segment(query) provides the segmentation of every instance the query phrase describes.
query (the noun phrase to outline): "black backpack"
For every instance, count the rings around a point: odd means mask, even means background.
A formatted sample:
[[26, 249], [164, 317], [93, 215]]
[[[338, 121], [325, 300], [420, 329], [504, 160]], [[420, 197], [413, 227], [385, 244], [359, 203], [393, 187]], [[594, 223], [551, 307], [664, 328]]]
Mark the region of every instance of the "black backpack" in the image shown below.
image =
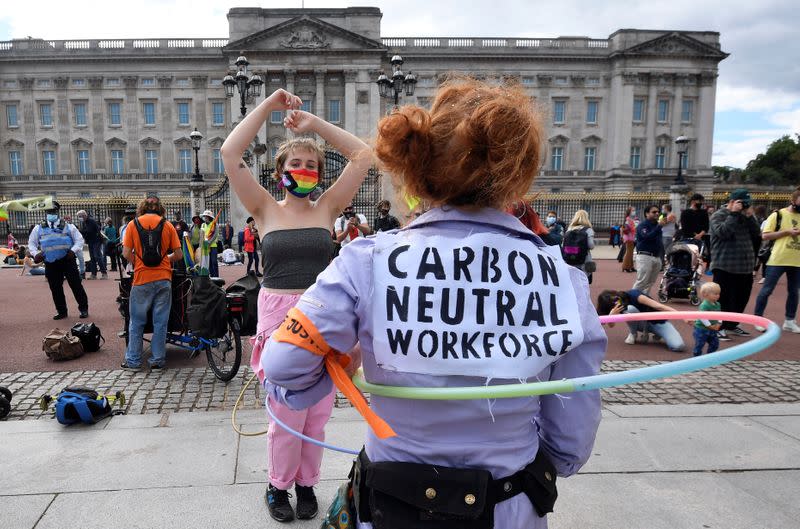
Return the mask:
[[150, 230], [143, 228], [138, 219], [134, 219], [134, 223], [140, 239], [142, 248], [142, 254], [140, 257], [144, 265], [150, 267], [156, 267], [160, 265], [164, 257], [165, 253], [162, 248], [162, 231], [166, 220], [162, 217], [159, 223], [154, 229]]
[[565, 232], [562, 243], [562, 255], [566, 263], [573, 266], [579, 266], [585, 263], [589, 251], [588, 244], [588, 239], [587, 228], [569, 230]]
[[101, 339], [104, 344], [105, 340], [101, 333], [100, 329], [93, 323], [76, 323], [71, 329], [71, 334], [79, 339], [83, 346], [84, 352], [95, 352], [99, 350], [101, 345]]

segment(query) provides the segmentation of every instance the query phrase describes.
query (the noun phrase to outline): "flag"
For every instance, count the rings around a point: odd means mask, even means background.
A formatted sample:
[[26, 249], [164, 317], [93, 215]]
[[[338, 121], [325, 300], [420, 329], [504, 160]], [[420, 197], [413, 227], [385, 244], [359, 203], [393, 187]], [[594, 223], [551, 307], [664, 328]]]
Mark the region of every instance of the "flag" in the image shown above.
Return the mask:
[[53, 207], [53, 196], [40, 196], [26, 199], [13, 200], [1, 203], [0, 204], [0, 221], [8, 220], [9, 216], [7, 212], [12, 211], [29, 211], [27, 212], [45, 211]]
[[183, 257], [187, 272], [194, 270], [195, 266], [194, 259], [194, 250], [190, 241], [190, 236], [184, 235], [182, 242], [182, 249]]
[[203, 276], [210, 276], [210, 240], [214, 235], [217, 221], [222, 210], [220, 210], [211, 223], [207, 226], [205, 236], [202, 241], [200, 247], [200, 255], [198, 275]]

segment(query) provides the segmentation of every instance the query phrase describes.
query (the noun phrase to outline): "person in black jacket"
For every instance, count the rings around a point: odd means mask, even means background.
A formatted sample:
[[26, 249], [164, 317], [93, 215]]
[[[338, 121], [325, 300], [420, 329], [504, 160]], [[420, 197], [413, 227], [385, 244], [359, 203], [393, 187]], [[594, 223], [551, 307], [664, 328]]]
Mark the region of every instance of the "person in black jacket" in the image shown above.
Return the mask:
[[680, 219], [681, 234], [684, 239], [688, 239], [692, 238], [703, 241], [703, 258], [707, 261], [710, 254], [709, 214], [703, 203], [704, 199], [703, 195], [696, 193], [690, 198], [690, 207], [682, 211]]
[[378, 213], [373, 225], [373, 232], [387, 231], [400, 228], [400, 223], [397, 218], [389, 214], [391, 203], [387, 200], [381, 200], [376, 206]]
[[97, 271], [100, 270], [102, 279], [108, 279], [107, 271], [106, 258], [104, 251], [104, 237], [99, 223], [84, 210], [79, 210], [76, 215], [81, 223], [80, 230], [89, 249], [90, 260], [87, 265], [88, 270], [92, 275], [87, 279], [97, 279]]

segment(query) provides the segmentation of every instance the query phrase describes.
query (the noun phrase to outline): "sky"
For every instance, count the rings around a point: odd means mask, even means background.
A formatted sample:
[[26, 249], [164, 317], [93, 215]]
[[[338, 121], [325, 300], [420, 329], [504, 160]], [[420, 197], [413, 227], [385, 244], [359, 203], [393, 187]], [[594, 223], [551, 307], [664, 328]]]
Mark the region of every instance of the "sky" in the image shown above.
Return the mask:
[[5, 1], [0, 16], [0, 41], [29, 36], [51, 40], [107, 38], [228, 38], [227, 13], [231, 7], [296, 8], [367, 6], [379, 7], [383, 13], [381, 31], [382, 37], [556, 37], [564, 35], [606, 38], [617, 29], [630, 28], [720, 32], [721, 49], [731, 55], [720, 63], [717, 90], [713, 164], [743, 167], [780, 135], [800, 133], [800, 46], [796, 36], [800, 21], [800, 11], [795, 0], [673, 0], [669, 2], [652, 2], [621, 0], [550, 0], [546, 1], [500, 0], [467, 2], [463, 0], [347, 1], [284, 0], [278, 1], [238, 0], [136, 0], [124, 2], [61, 0], [40, 0], [36, 2]]

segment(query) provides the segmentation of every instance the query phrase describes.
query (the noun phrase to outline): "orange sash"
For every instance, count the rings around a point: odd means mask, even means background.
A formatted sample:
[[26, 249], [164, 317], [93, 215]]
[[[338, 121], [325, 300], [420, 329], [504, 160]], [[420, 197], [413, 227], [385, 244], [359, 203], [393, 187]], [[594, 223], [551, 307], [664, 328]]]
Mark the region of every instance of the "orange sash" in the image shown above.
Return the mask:
[[397, 436], [392, 428], [370, 408], [363, 396], [347, 375], [344, 369], [351, 361], [350, 357], [335, 350], [328, 345], [311, 320], [299, 309], [293, 307], [288, 312], [283, 323], [271, 334], [271, 339], [277, 342], [286, 342], [306, 350], [316, 355], [323, 356], [326, 368], [336, 386], [349, 400], [365, 419], [378, 437], [382, 439]]

